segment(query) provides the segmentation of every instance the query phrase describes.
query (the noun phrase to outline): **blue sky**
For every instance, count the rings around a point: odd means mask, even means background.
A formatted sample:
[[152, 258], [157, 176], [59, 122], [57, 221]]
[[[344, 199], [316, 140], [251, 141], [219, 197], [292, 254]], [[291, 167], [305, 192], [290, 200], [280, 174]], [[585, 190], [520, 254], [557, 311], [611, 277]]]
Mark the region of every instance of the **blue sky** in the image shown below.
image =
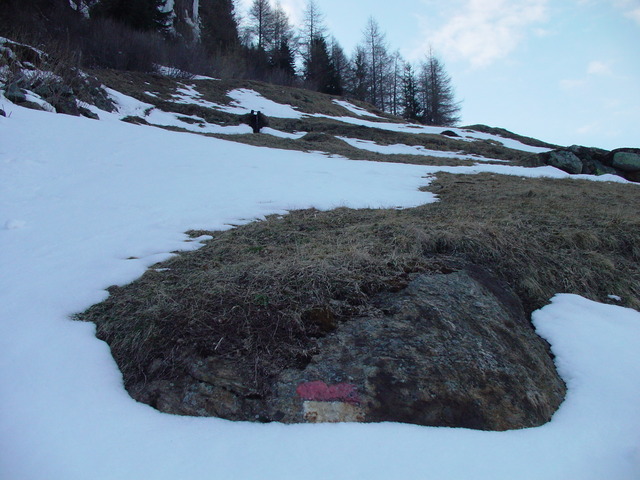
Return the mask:
[[[417, 62], [423, 58], [430, 44], [444, 61], [462, 105], [462, 124], [482, 123], [500, 127], [562, 145], [579, 144], [610, 149], [623, 146], [640, 147], [640, 0], [432, 0], [399, 0], [380, 2], [353, 0], [317, 0], [330, 33], [335, 36], [349, 55], [360, 41], [368, 16], [373, 16], [382, 28], [392, 49], [398, 49], [406, 59]], [[294, 22], [300, 21], [305, 4], [304, 0], [279, 0]], [[241, 0], [246, 5], [252, 0]]]

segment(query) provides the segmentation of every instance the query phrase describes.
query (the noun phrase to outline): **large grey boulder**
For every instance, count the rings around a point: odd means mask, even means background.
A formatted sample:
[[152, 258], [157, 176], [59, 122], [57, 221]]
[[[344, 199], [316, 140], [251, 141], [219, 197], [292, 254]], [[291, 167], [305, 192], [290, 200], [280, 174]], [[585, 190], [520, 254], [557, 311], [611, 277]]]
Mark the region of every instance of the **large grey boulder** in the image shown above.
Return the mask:
[[552, 151], [541, 154], [543, 160], [546, 164], [560, 169], [571, 174], [578, 174], [582, 173], [583, 167], [583, 163], [580, 158], [570, 151], [566, 150], [554, 150]]
[[546, 343], [536, 335], [525, 315], [517, 297], [484, 270], [469, 268], [447, 274], [424, 274], [417, 276], [403, 291], [381, 295], [376, 299], [381, 314], [347, 320], [318, 341], [313, 350], [317, 352], [306, 364], [291, 366], [272, 379], [269, 393], [252, 389], [254, 372], [237, 361], [212, 357], [194, 362], [187, 377], [181, 382], [153, 382], [133, 388], [133, 396], [170, 413], [217, 416], [234, 420], [296, 422], [373, 422], [390, 421], [426, 425], [501, 430], [534, 426], [546, 423], [564, 398], [565, 386], [557, 374]]
[[611, 162], [608, 156], [609, 151], [597, 148], [581, 146], [577, 145], [573, 145], [567, 148], [567, 149], [576, 155], [582, 163], [582, 174], [600, 175], [607, 174], [612, 174], [616, 175], [619, 173], [611, 166]]
[[636, 172], [640, 171], [640, 149], [624, 148], [626, 149], [618, 149], [611, 152], [612, 162], [613, 167], [624, 172]]

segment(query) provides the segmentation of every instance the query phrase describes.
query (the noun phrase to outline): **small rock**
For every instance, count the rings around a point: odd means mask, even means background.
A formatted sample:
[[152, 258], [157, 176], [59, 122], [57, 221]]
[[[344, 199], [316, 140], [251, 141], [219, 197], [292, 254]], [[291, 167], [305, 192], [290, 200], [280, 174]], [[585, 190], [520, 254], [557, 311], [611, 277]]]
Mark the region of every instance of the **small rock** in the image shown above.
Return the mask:
[[14, 84], [8, 85], [4, 95], [8, 100], [16, 104], [21, 104], [27, 101], [27, 97], [23, 90], [18, 87], [18, 86]]
[[96, 120], [99, 120], [99, 116], [95, 113], [85, 107], [80, 106], [78, 109], [80, 114], [85, 117]]
[[461, 137], [457, 133], [451, 130], [446, 130], [439, 133], [442, 135], [452, 137]]

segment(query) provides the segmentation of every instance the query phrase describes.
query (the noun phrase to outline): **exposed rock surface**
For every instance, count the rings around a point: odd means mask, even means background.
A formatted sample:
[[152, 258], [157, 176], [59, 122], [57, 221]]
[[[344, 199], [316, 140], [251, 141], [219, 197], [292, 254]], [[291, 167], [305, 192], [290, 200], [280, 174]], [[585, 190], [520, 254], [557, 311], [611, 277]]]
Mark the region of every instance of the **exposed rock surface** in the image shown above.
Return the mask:
[[97, 80], [81, 72], [75, 67], [58, 62], [39, 50], [29, 46], [0, 37], [0, 90], [4, 91], [4, 96], [12, 102], [28, 108], [43, 110], [42, 103], [31, 100], [40, 98], [57, 112], [77, 116], [81, 115], [95, 119], [99, 117], [83, 105], [94, 105], [103, 110], [114, 111], [115, 107], [108, 94]]
[[273, 379], [268, 393], [254, 391], [253, 373], [238, 361], [212, 357], [193, 361], [188, 377], [180, 382], [157, 381], [134, 387], [131, 392], [137, 398], [167, 412], [192, 415], [210, 415], [235, 420], [281, 421], [286, 423], [351, 421], [368, 422], [393, 421], [425, 425], [501, 430], [539, 425], [548, 421], [564, 397], [565, 387], [556, 372], [545, 342], [536, 335], [524, 314], [518, 298], [483, 270], [471, 268], [447, 274], [418, 275], [403, 291], [381, 295], [376, 300], [383, 315], [357, 318], [339, 324], [335, 330], [318, 340], [317, 352], [306, 366], [287, 369]]
[[573, 152], [566, 150], [554, 150], [544, 155], [545, 163], [560, 169], [568, 173], [574, 174], [578, 174], [582, 172], [583, 164], [580, 158], [577, 157]]
[[452, 137], [461, 137], [457, 133], [451, 130], [445, 130], [441, 132], [440, 133], [440, 134], [445, 136]]
[[540, 154], [540, 157], [545, 164], [553, 166], [571, 174], [588, 174], [593, 175], [614, 174], [636, 182], [640, 181], [640, 149], [634, 148], [622, 148], [609, 151], [596, 148], [574, 145], [569, 147], [554, 150]]
[[627, 172], [636, 172], [640, 171], [640, 149], [633, 149], [630, 148], [626, 149], [617, 149], [611, 152], [611, 163], [614, 168]]

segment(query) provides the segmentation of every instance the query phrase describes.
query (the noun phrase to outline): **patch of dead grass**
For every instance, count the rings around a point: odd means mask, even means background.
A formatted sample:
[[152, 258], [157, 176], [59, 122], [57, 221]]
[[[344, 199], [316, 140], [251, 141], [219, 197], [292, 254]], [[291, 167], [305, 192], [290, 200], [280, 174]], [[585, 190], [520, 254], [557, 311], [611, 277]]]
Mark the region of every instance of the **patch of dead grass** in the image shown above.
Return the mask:
[[637, 212], [640, 196], [637, 186], [570, 180], [529, 179], [488, 174], [469, 176], [440, 174], [429, 188], [440, 196], [440, 202], [406, 210], [352, 210], [343, 208], [327, 212], [312, 210], [296, 211], [222, 232], [212, 232], [213, 239], [198, 251], [182, 254], [154, 267], [130, 286], [110, 288], [110, 298], [79, 315], [79, 319], [96, 322], [98, 336], [108, 342], [128, 385], [144, 380], [177, 378], [188, 370], [186, 362], [215, 355], [240, 359], [256, 372], [256, 385], [285, 366], [304, 365], [314, 352], [315, 340], [340, 322], [361, 314], [376, 315], [375, 294], [404, 288], [416, 272], [447, 272], [471, 263], [488, 269], [512, 286], [529, 313], [545, 304], [556, 292], [573, 293], [607, 303], [609, 293], [621, 296], [623, 305], [640, 309], [640, 218]]

